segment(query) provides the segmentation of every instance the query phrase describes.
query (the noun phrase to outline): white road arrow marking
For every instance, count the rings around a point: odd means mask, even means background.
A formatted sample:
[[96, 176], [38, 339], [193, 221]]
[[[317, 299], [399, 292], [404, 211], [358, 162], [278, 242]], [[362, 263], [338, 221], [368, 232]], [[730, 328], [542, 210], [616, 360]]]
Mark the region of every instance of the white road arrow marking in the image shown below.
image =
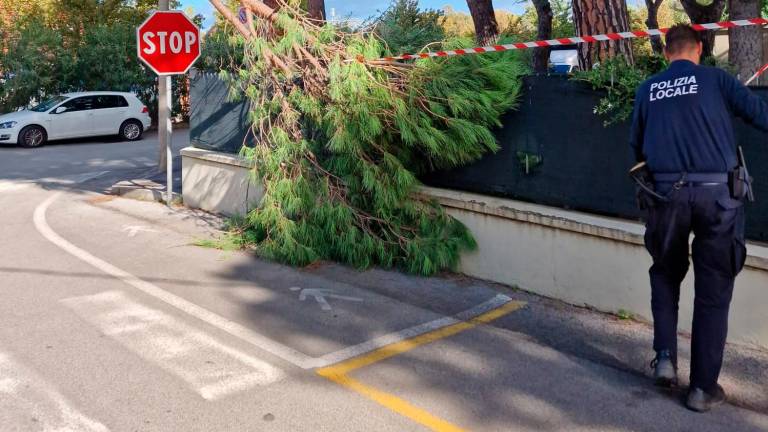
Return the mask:
[[299, 287], [291, 287], [290, 291], [300, 291], [299, 298], [300, 301], [304, 301], [309, 297], [314, 297], [316, 301], [324, 311], [329, 311], [333, 309], [326, 299], [329, 298], [358, 302], [362, 302], [363, 299], [355, 297], [341, 295], [335, 294], [334, 290], [324, 289], [302, 289]]
[[140, 232], [144, 232], [157, 233], [158, 231], [149, 228], [145, 226], [137, 226], [139, 225], [133, 226], [125, 225], [122, 229], [123, 232], [128, 232], [128, 236], [130, 237], [134, 237]]

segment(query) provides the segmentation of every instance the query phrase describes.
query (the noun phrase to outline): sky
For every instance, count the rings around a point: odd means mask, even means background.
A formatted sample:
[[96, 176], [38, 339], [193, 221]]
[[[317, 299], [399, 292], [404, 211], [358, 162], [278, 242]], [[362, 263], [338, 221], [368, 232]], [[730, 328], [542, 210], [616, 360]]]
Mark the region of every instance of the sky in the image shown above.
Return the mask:
[[[377, 11], [385, 10], [390, 3], [390, 0], [325, 0], [327, 12], [330, 16], [332, 9], [335, 9], [336, 16], [341, 18], [349, 16], [353, 18], [362, 19], [368, 18], [377, 14]], [[201, 13], [205, 18], [205, 28], [207, 28], [213, 23], [213, 8], [208, 0], [181, 0], [183, 10], [188, 7], [192, 7], [196, 14]], [[419, 0], [421, 8], [443, 9], [446, 6], [451, 6], [454, 10], [468, 12], [466, 0]], [[493, 0], [494, 8], [498, 10], [506, 10], [518, 13], [523, 13], [524, 7], [519, 0]]]

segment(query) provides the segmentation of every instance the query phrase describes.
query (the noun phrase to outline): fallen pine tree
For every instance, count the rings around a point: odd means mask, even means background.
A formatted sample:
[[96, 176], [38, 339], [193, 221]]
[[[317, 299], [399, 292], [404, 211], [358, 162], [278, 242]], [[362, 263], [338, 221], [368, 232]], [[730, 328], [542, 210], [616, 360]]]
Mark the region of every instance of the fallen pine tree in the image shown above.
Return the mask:
[[[252, 246], [262, 256], [294, 265], [305, 265], [318, 260], [334, 260], [362, 268], [377, 265], [427, 275], [456, 266], [461, 250], [475, 248], [473, 237], [461, 223], [446, 214], [438, 204], [414, 198], [420, 171], [464, 165], [499, 147], [491, 130], [499, 125], [500, 116], [514, 106], [525, 67], [515, 53], [398, 63], [376, 60], [389, 51], [383, 41], [371, 34], [341, 32], [331, 24], [311, 20], [298, 6], [298, 2], [278, 0], [274, 9], [257, 0], [242, 0], [242, 6], [251, 11], [245, 24], [220, 0], [210, 0], [217, 10], [238, 32], [238, 45], [243, 47], [242, 62], [233, 70], [221, 72], [226, 80], [249, 100], [254, 145], [243, 148], [243, 153], [255, 162], [255, 174], [266, 190], [260, 206], [250, 212], [236, 228], [236, 241], [243, 246]], [[460, 40], [446, 43], [445, 48], [451, 44], [472, 43]]]

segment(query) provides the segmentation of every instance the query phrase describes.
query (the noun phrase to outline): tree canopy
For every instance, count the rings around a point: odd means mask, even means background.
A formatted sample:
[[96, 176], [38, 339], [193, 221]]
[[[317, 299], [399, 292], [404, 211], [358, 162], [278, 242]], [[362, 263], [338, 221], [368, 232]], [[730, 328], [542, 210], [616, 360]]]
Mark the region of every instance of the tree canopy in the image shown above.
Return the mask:
[[[69, 91], [90, 90], [131, 91], [137, 93], [150, 107], [156, 93], [156, 76], [140, 63], [137, 57], [135, 29], [147, 17], [150, 10], [156, 7], [156, 1], [144, 0], [127, 1], [123, 0], [0, 0], [0, 33], [2, 37], [0, 55], [0, 110], [7, 111], [26, 106], [33, 101], [55, 94]], [[172, 7], [180, 3], [174, 0]], [[180, 84], [177, 89], [184, 90]]]

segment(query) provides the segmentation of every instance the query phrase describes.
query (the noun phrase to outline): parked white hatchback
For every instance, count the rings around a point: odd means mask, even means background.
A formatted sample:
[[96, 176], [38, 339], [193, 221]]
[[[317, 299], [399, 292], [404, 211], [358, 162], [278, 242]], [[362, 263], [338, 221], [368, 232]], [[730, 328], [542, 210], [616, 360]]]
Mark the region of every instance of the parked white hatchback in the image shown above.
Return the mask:
[[152, 125], [147, 107], [134, 94], [117, 92], [84, 92], [65, 94], [51, 98], [30, 109], [16, 112], [0, 116], [0, 144], [16, 144], [26, 147], [37, 147], [53, 140], [110, 135], [118, 135], [125, 140], [134, 141], [140, 139], [144, 131]]

